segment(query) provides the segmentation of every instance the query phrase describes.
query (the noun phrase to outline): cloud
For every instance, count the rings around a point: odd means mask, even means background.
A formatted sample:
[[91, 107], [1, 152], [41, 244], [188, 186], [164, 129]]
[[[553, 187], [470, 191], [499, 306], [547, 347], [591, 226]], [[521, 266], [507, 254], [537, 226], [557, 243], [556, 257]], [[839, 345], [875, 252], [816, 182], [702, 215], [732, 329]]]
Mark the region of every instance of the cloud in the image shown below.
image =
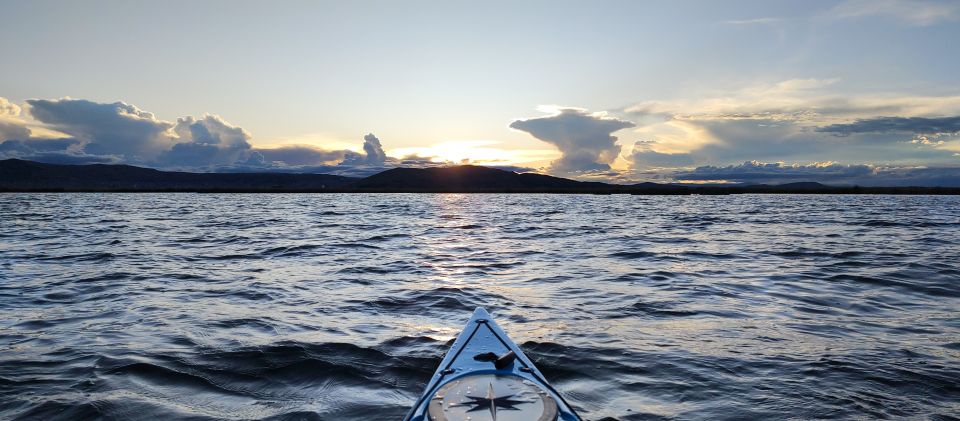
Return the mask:
[[824, 162], [808, 164], [786, 164], [781, 162], [771, 163], [749, 161], [738, 165], [722, 166], [702, 166], [688, 172], [676, 172], [670, 175], [674, 180], [687, 181], [698, 181], [733, 182], [751, 184], [781, 184], [793, 182], [807, 182], [811, 181], [837, 185], [890, 186], [960, 186], [960, 167], [936, 167], [882, 166], [865, 164], [845, 165], [832, 162]]
[[911, 25], [926, 26], [938, 23], [957, 20], [960, 16], [960, 2], [953, 0], [934, 1], [930, 0], [847, 0], [838, 4], [827, 12], [828, 16], [836, 18], [860, 18], [870, 16], [881, 16], [900, 20]]
[[364, 141], [363, 148], [366, 154], [366, 159], [368, 163], [377, 164], [383, 164], [386, 159], [386, 155], [378, 138], [371, 133], [364, 136]]
[[155, 115], [123, 102], [101, 103], [79, 99], [64, 98], [57, 100], [27, 100], [31, 116], [45, 127], [67, 135], [76, 141], [68, 152], [85, 159], [108, 160], [116, 162], [182, 169], [201, 169], [223, 165], [230, 165], [251, 159], [251, 135], [243, 129], [234, 125], [215, 115], [205, 115], [199, 118], [189, 116], [178, 119], [176, 123], [158, 119]]
[[32, 133], [30, 129], [18, 121], [0, 118], [0, 141], [14, 139], [18, 140], [21, 139], [26, 139], [30, 137]]
[[19, 116], [21, 109], [19, 106], [11, 102], [7, 99], [3, 97], [0, 97], [0, 116], [12, 116], [14, 117]]
[[346, 154], [341, 165], [358, 165], [383, 166], [387, 159], [386, 155], [379, 140], [373, 133], [365, 135], [363, 147], [365, 154], [361, 154], [350, 151]]
[[29, 113], [42, 129], [68, 136], [55, 142], [34, 138], [26, 122], [15, 117], [21, 112], [18, 106], [0, 97], [0, 142], [0, 157], [29, 159], [60, 163], [111, 162], [150, 166], [169, 169], [199, 170], [298, 171], [302, 172], [322, 170], [356, 172], [348, 169], [360, 166], [382, 168], [397, 161], [387, 157], [379, 139], [371, 133], [364, 137], [363, 154], [347, 150], [328, 150], [306, 146], [291, 146], [272, 149], [257, 149], [252, 146], [252, 135], [241, 127], [234, 125], [217, 115], [207, 114], [201, 117], [186, 116], [172, 122], [159, 119], [155, 115], [123, 102], [101, 103], [79, 99], [27, 100]]
[[772, 24], [777, 23], [782, 21], [782, 18], [770, 17], [763, 17], [759, 18], [740, 20], [728, 20], [723, 22], [724, 24], [733, 25], [749, 25], [768, 24]]
[[[293, 145], [270, 149], [253, 148], [251, 133], [217, 115], [207, 114], [199, 118], [190, 116], [180, 118], [175, 122], [160, 119], [153, 114], [123, 102], [101, 103], [81, 99], [27, 100], [28, 110], [34, 121], [29, 124], [19, 117], [22, 108], [0, 97], [0, 159], [15, 158], [54, 163], [122, 163], [169, 169], [196, 171], [317, 172], [357, 176], [371, 175], [388, 167], [401, 165], [417, 167], [449, 165], [449, 162], [434, 162], [428, 158], [410, 157], [402, 161], [387, 156], [379, 139], [373, 133], [364, 136], [363, 153], [346, 150], [328, 150], [311, 146]], [[59, 135], [59, 138], [38, 138], [31, 128], [35, 128], [45, 136]]]
[[836, 93], [837, 79], [790, 79], [774, 83], [762, 83], [727, 92], [718, 93], [702, 98], [692, 100], [680, 99], [641, 102], [625, 108], [623, 112], [636, 116], [646, 116], [669, 120], [697, 121], [710, 120], [754, 120], [791, 121], [813, 126], [845, 122], [858, 118], [870, 118], [882, 115], [909, 116], [927, 116], [960, 115], [960, 96], [923, 96], [892, 94], [844, 95]]
[[701, 166], [689, 172], [678, 172], [673, 175], [676, 180], [722, 180], [742, 182], [767, 182], [775, 180], [779, 182], [790, 181], [809, 181], [826, 178], [832, 180], [839, 178], [859, 177], [869, 174], [873, 171], [869, 165], [843, 165], [830, 162], [816, 163], [804, 165], [798, 164], [787, 165], [781, 162], [771, 163], [756, 161], [748, 161], [741, 164], [720, 167], [716, 166]]
[[0, 153], [18, 153], [27, 154], [39, 152], [65, 152], [71, 147], [77, 145], [77, 139], [48, 139], [26, 140], [8, 140], [0, 143]]
[[636, 141], [630, 154], [627, 158], [632, 166], [646, 169], [663, 167], [672, 168], [689, 166], [694, 164], [693, 157], [688, 153], [668, 153], [653, 151], [652, 146], [656, 143], [652, 141]]
[[0, 97], [0, 159], [17, 158], [52, 163], [91, 163], [112, 162], [117, 158], [110, 156], [98, 157], [86, 154], [78, 151], [79, 140], [71, 138], [36, 138], [28, 123], [21, 117], [22, 109], [19, 105], [11, 102], [5, 98]]
[[923, 96], [890, 94], [838, 95], [836, 79], [792, 79], [779, 82], [760, 84], [696, 99], [679, 99], [641, 102], [624, 109], [640, 126], [633, 132], [645, 140], [632, 154], [623, 156], [633, 171], [646, 174], [653, 170], [670, 172], [669, 164], [675, 164], [674, 170], [696, 166], [725, 166], [755, 160], [771, 162], [783, 161], [808, 162], [827, 161], [889, 165], [957, 165], [957, 157], [952, 154], [960, 149], [960, 141], [954, 139], [960, 120], [960, 96]]
[[451, 164], [434, 162], [429, 158], [414, 156], [399, 159], [387, 156], [379, 139], [374, 134], [367, 134], [364, 138], [363, 153], [345, 149], [341, 150], [330, 150], [304, 145], [294, 145], [268, 149], [252, 149], [249, 158], [234, 165], [221, 166], [215, 170], [228, 172], [251, 171], [314, 173], [324, 173], [356, 177], [364, 177], [378, 173], [389, 167], [401, 166], [408, 167], [423, 167], [442, 166]]
[[85, 153], [79, 150], [80, 141], [70, 138], [56, 138], [52, 139], [33, 139], [25, 140], [13, 139], [0, 142], [0, 159], [14, 158], [56, 164], [77, 164], [110, 163], [119, 162], [119, 158], [115, 156], [93, 155]]
[[255, 148], [253, 152], [261, 156], [265, 164], [273, 163], [286, 166], [310, 166], [331, 165], [342, 161], [347, 153], [352, 151], [342, 150], [327, 150], [310, 146], [293, 145], [276, 148], [266, 149]]
[[19, 117], [22, 109], [17, 105], [0, 96], [0, 142], [11, 139], [28, 139], [31, 135], [31, 131]]
[[558, 173], [577, 173], [610, 170], [610, 165], [619, 155], [621, 147], [612, 133], [627, 128], [635, 127], [634, 123], [609, 117], [604, 113], [589, 113], [585, 110], [576, 108], [558, 108], [555, 113], [549, 116], [515, 121], [510, 124], [510, 128], [526, 132], [538, 139], [556, 146], [562, 153], [561, 158], [551, 163], [551, 171]]
[[168, 165], [189, 168], [229, 165], [250, 158], [251, 146], [249, 142], [251, 135], [243, 129], [235, 126], [214, 115], [206, 115], [200, 119], [189, 117], [180, 118], [172, 130], [177, 136], [174, 145], [159, 157], [160, 162]]
[[856, 133], [900, 133], [923, 134], [953, 134], [960, 133], [960, 115], [950, 117], [931, 118], [919, 117], [881, 117], [866, 119], [858, 119], [852, 123], [834, 124], [818, 128], [817, 131], [831, 133], [839, 135], [848, 135]]
[[159, 120], [151, 113], [143, 111], [134, 106], [121, 102], [106, 104], [84, 100], [64, 98], [59, 100], [27, 100], [31, 117], [51, 128], [75, 138], [84, 143], [84, 152], [96, 155], [120, 155], [130, 162], [145, 162], [153, 159], [170, 146], [169, 130], [174, 127], [173, 123]]

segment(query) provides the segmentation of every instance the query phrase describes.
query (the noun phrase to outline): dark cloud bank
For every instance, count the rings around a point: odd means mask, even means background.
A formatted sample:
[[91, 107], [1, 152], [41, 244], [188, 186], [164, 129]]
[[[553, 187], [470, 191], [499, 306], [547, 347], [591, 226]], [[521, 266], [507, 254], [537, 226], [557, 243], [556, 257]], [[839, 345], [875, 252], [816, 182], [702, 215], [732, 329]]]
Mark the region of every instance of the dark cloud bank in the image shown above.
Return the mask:
[[848, 135], [858, 133], [906, 133], [931, 135], [932, 134], [955, 134], [960, 133], [960, 116], [937, 118], [911, 117], [882, 117], [866, 119], [859, 119], [852, 123], [828, 125], [817, 129], [817, 131], [842, 135]]

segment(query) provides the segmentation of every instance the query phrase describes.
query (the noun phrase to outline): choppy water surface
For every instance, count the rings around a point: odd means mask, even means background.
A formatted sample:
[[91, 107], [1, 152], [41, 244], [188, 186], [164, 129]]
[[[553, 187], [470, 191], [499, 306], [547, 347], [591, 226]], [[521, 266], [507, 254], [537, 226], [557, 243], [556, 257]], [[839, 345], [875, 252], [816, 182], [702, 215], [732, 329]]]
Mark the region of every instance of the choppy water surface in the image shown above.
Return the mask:
[[558, 195], [206, 195], [184, 194], [3, 194], [0, 205], [0, 418], [233, 419], [291, 418], [342, 420], [399, 419], [418, 395], [474, 306], [485, 306], [586, 419], [915, 418], [947, 419], [960, 413], [960, 197], [874, 196], [789, 196], [663, 197]]

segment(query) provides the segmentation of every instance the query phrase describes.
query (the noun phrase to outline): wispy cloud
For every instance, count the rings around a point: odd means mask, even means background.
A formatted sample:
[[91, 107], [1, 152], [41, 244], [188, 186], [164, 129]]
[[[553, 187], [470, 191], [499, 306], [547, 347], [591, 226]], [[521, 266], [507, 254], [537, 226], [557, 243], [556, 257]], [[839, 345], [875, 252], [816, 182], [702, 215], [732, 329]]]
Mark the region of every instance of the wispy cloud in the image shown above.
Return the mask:
[[722, 24], [733, 25], [765, 25], [778, 23], [783, 21], [783, 19], [775, 17], [762, 17], [758, 18], [739, 20], [731, 20], [723, 21]]
[[911, 25], [926, 26], [944, 22], [954, 21], [960, 19], [960, 2], [953, 0], [847, 0], [838, 4], [827, 12], [827, 16], [835, 18], [858, 18], [872, 16], [880, 16], [898, 20]]

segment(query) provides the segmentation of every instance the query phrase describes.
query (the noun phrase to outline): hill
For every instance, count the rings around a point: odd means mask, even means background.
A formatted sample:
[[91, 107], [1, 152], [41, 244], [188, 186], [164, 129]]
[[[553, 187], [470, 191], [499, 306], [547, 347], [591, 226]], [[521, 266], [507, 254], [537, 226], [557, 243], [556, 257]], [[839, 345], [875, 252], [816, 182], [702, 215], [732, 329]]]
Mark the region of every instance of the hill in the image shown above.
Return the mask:
[[164, 171], [127, 165], [59, 165], [12, 159], [0, 160], [0, 192], [48, 192], [71, 191], [110, 192], [349, 192], [424, 193], [572, 193], [595, 194], [680, 195], [696, 194], [713, 195], [754, 193], [775, 194], [960, 194], [960, 188], [922, 187], [887, 187], [829, 186], [814, 182], [804, 182], [775, 185], [693, 185], [646, 183], [626, 185], [579, 181], [539, 174], [521, 173], [471, 165], [431, 168], [393, 168], [363, 179], [325, 174], [286, 173], [197, 173]]
[[57, 165], [14, 159], [0, 160], [0, 191], [165, 191], [248, 192], [321, 191], [339, 188], [357, 180], [354, 178], [323, 174], [252, 173], [196, 173], [163, 171], [126, 165], [93, 164], [89, 165]]
[[353, 190], [375, 192], [496, 192], [585, 192], [598, 193], [623, 191], [623, 186], [594, 182], [583, 182], [540, 174], [525, 173], [519, 174], [514, 172], [479, 166], [465, 165], [461, 166], [418, 169], [414, 168], [394, 168], [363, 179], [349, 185]]

